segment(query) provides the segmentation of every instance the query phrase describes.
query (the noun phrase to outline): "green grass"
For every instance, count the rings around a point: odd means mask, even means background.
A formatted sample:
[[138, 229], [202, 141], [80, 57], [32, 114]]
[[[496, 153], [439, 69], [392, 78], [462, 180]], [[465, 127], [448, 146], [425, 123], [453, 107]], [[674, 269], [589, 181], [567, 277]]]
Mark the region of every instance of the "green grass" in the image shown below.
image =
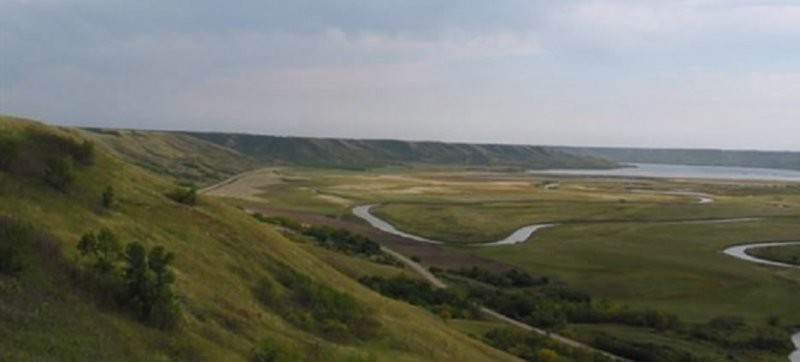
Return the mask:
[[202, 185], [210, 184], [255, 167], [258, 163], [251, 158], [235, 151], [176, 132], [139, 131], [129, 130], [107, 130], [91, 129], [92, 136], [121, 157], [130, 162], [161, 175], [169, 176], [179, 181], [192, 182]]
[[789, 245], [787, 246], [779, 246], [758, 248], [754, 248], [747, 251], [748, 254], [761, 258], [770, 260], [789, 264], [800, 265], [800, 245]]
[[690, 321], [703, 321], [718, 315], [739, 315], [756, 324], [762, 324], [771, 315], [776, 315], [789, 324], [800, 324], [800, 318], [795, 311], [795, 302], [800, 296], [800, 271], [760, 266], [729, 257], [719, 252], [727, 245], [755, 240], [784, 239], [793, 237], [800, 233], [800, 227], [795, 220], [770, 220], [753, 223], [709, 225], [647, 225], [623, 223], [596, 225], [569, 225], [544, 230], [528, 243], [498, 248], [475, 248], [476, 253], [510, 262], [532, 272], [556, 277], [599, 298], [606, 298], [637, 307], [648, 307], [675, 313]]
[[[0, 215], [10, 215], [34, 224], [38, 232], [47, 235], [61, 251], [50, 254], [34, 248], [29, 257], [30, 263], [18, 278], [0, 276], [0, 359], [17, 360], [247, 360], [253, 347], [268, 339], [289, 349], [317, 352], [328, 360], [376, 359], [381, 360], [509, 360], [508, 356], [469, 338], [423, 310], [380, 297], [305, 249], [237, 209], [221, 201], [201, 196], [196, 207], [173, 202], [163, 195], [173, 187], [172, 181], [150, 173], [113, 155], [100, 143], [95, 165], [79, 169], [76, 183], [65, 193], [54, 190], [34, 176], [13, 176], [0, 172]], [[184, 319], [178, 331], [167, 333], [146, 327], [114, 306], [99, 300], [67, 272], [75, 266], [75, 246], [81, 234], [107, 226], [124, 242], [139, 241], [147, 246], [162, 245], [177, 255], [174, 266], [177, 279], [174, 288], [183, 301]], [[355, 343], [335, 343], [289, 323], [279, 312], [262, 305], [255, 298], [253, 289], [259, 279], [272, 277], [277, 263], [314, 281], [351, 296], [355, 302], [368, 308], [381, 327], [373, 338]], [[73, 130], [60, 130], [17, 119], [1, 117], [0, 132], [31, 127], [37, 131], [78, 138], [93, 137], [89, 134]], [[99, 207], [101, 193], [108, 184], [114, 187], [117, 201], [111, 211]]]
[[[640, 222], [667, 222], [671, 221], [797, 215], [797, 209], [776, 208], [763, 198], [750, 199], [745, 202], [739, 199], [727, 198], [712, 204], [696, 204], [691, 197], [688, 202], [678, 198], [677, 202], [647, 202], [534, 200], [463, 203], [422, 202], [418, 203], [390, 203], [374, 209], [375, 214], [389, 221], [401, 230], [433, 239], [463, 243], [492, 241], [500, 239], [522, 226], [539, 223], [570, 223], [635, 221]], [[799, 198], [793, 198], [793, 202], [798, 202]]]

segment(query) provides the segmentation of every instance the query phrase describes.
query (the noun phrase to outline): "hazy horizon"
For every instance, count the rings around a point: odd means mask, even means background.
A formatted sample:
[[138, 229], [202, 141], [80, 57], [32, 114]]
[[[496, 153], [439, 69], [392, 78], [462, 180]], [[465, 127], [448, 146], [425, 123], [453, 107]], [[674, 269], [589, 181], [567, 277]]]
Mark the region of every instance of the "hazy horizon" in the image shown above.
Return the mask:
[[606, 0], [555, 2], [518, 0], [477, 4], [450, 0], [365, 3], [349, 1], [250, 2], [189, 2], [69, 0], [13, 0], [0, 3], [0, 112], [61, 124], [91, 127], [229, 132], [289, 136], [593, 147], [659, 148], [800, 151], [800, 46], [800, 4], [782, 0], [700, 0], [658, 1]]

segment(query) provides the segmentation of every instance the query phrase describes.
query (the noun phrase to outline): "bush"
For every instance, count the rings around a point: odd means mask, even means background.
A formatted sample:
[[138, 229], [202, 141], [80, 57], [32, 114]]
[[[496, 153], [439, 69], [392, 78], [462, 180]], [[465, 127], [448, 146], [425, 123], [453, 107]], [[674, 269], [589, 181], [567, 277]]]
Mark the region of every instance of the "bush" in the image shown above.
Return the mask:
[[192, 206], [197, 204], [197, 188], [194, 186], [190, 186], [186, 187], [180, 187], [166, 194], [166, 196], [174, 201], [184, 204]]
[[478, 308], [465, 297], [452, 290], [434, 288], [426, 281], [400, 276], [392, 278], [387, 278], [376, 276], [366, 276], [359, 279], [361, 283], [385, 296], [405, 301], [428, 309], [441, 316], [447, 316], [457, 318], [472, 318], [478, 315]]
[[94, 163], [95, 153], [95, 147], [93, 142], [86, 140], [84, 140], [72, 151], [72, 155], [77, 162], [81, 164], [86, 166], [90, 165]]
[[545, 277], [536, 278], [525, 272], [515, 269], [511, 269], [501, 273], [494, 273], [486, 269], [474, 266], [470, 268], [462, 268], [454, 270], [448, 270], [448, 272], [466, 277], [478, 281], [492, 285], [496, 287], [508, 287], [521, 288], [545, 285], [549, 283], [549, 278]]
[[278, 274], [279, 286], [269, 279], [262, 279], [254, 289], [254, 293], [259, 301], [266, 306], [274, 309], [289, 323], [333, 341], [340, 342], [346, 342], [354, 339], [365, 340], [374, 336], [379, 328], [379, 324], [370, 311], [361, 305], [350, 295], [333, 289], [323, 284], [315, 282], [305, 276], [282, 266]]
[[260, 221], [280, 226], [308, 237], [317, 245], [332, 250], [342, 253], [361, 257], [377, 263], [397, 266], [402, 267], [403, 263], [383, 251], [378, 243], [370, 239], [360, 235], [354, 234], [345, 229], [328, 226], [310, 226], [302, 224], [295, 220], [279, 216], [267, 217], [261, 214], [257, 213], [252, 216]]
[[11, 165], [18, 155], [21, 148], [21, 140], [11, 135], [2, 135], [0, 138], [0, 170], [8, 170]]
[[76, 176], [73, 160], [70, 156], [66, 156], [62, 157], [58, 157], [48, 160], [44, 176], [44, 180], [49, 184], [58, 190], [62, 191], [66, 191], [71, 184], [75, 182]]
[[101, 203], [105, 209], [111, 208], [111, 207], [114, 201], [114, 191], [112, 187], [113, 186], [107, 186], [104, 190], [101, 196]]
[[538, 333], [525, 331], [515, 328], [492, 329], [484, 335], [484, 340], [490, 345], [504, 351], [528, 361], [537, 362], [548, 362], [564, 360], [575, 361], [586, 361], [609, 362], [613, 359], [599, 353], [581, 348], [570, 347], [562, 343], [558, 343], [551, 339]]
[[628, 341], [604, 334], [600, 334], [594, 338], [592, 345], [598, 348], [632, 360], [646, 362], [670, 362], [674, 361], [687, 362], [692, 362], [704, 360], [688, 352], [676, 349], [672, 347], [660, 344]]
[[0, 273], [8, 275], [15, 275], [24, 269], [23, 252], [31, 243], [34, 237], [31, 225], [14, 220], [0, 217]]
[[80, 240], [77, 247], [81, 256], [90, 259], [91, 266], [102, 273], [107, 273], [115, 270], [115, 265], [120, 259], [122, 249], [121, 245], [115, 235], [108, 228], [103, 228], [96, 234], [91, 232], [83, 235]]
[[137, 242], [128, 243], [123, 250], [116, 236], [109, 230], [104, 228], [97, 233], [88, 233], [83, 235], [78, 244], [78, 251], [85, 264], [89, 266], [89, 274], [96, 282], [101, 283], [100, 288], [109, 288], [119, 304], [125, 306], [141, 320], [160, 329], [170, 329], [176, 326], [180, 318], [180, 307], [176, 294], [171, 290], [175, 279], [170, 266], [176, 256], [159, 245], [149, 250]]
[[262, 341], [251, 350], [250, 357], [250, 362], [273, 362], [315, 361], [325, 361], [332, 360], [333, 356], [328, 351], [324, 350], [318, 345], [314, 344], [305, 346], [300, 349], [290, 344], [282, 344], [270, 339]]

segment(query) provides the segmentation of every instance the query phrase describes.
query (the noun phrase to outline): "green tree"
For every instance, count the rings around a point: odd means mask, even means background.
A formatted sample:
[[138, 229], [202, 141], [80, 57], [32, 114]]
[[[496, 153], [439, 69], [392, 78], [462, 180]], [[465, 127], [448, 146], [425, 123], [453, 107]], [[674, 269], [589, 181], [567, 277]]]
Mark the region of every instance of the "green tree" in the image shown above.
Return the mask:
[[95, 234], [90, 232], [83, 235], [80, 240], [77, 246], [80, 254], [84, 257], [91, 256], [95, 256], [97, 253], [97, 238]]
[[156, 246], [150, 250], [148, 258], [148, 265], [151, 271], [155, 274], [156, 282], [156, 286], [160, 288], [172, 283], [174, 280], [174, 276], [169, 268], [169, 264], [174, 260], [174, 254], [165, 250], [163, 246]]
[[107, 228], [103, 228], [96, 234], [91, 232], [84, 234], [79, 242], [77, 247], [82, 257], [90, 257], [92, 260], [92, 267], [103, 273], [109, 272], [115, 269], [115, 264], [120, 260], [122, 248], [120, 243], [116, 236]]
[[138, 242], [133, 242], [127, 245], [125, 253], [125, 258], [126, 264], [124, 272], [124, 276], [127, 301], [140, 317], [146, 318], [149, 314], [152, 298], [151, 293], [153, 282], [148, 270], [146, 248]]
[[97, 236], [97, 267], [102, 271], [109, 271], [113, 269], [116, 261], [120, 259], [120, 254], [122, 250], [122, 246], [116, 236], [107, 228], [102, 228]]
[[174, 281], [174, 275], [168, 267], [174, 258], [174, 254], [166, 251], [163, 247], [156, 246], [148, 253], [146, 248], [136, 241], [127, 245], [125, 256], [126, 264], [124, 276], [127, 301], [140, 318], [159, 328], [168, 329], [176, 326], [180, 316], [180, 308], [177, 298], [172, 290], [171, 285]]
[[102, 194], [101, 202], [103, 206], [103, 207], [108, 208], [106, 209], [111, 208], [111, 207], [114, 201], [114, 192], [113, 188], [109, 184], [104, 190]]
[[68, 156], [54, 158], [47, 162], [47, 167], [45, 171], [44, 180], [53, 187], [61, 191], [66, 191], [69, 186], [75, 181], [76, 177], [74, 166], [72, 158]]

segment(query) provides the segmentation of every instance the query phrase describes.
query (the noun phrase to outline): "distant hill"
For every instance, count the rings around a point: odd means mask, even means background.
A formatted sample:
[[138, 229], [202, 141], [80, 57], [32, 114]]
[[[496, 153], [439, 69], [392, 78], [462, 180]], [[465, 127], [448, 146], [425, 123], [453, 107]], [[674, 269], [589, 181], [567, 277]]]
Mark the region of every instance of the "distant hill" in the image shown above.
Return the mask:
[[538, 169], [555, 168], [616, 168], [616, 163], [601, 158], [575, 155], [540, 146], [401, 141], [395, 140], [369, 140], [291, 137], [282, 137], [261, 135], [187, 132], [183, 134], [211, 142], [264, 162], [276, 162], [295, 165], [327, 167], [342, 167], [365, 168], [391, 165], [418, 164], [472, 166], [494, 166]]
[[800, 152], [719, 150], [699, 149], [662, 149], [628, 148], [557, 147], [558, 150], [575, 155], [604, 158], [623, 163], [648, 163], [694, 165], [745, 167], [772, 168], [783, 169], [800, 170]]

